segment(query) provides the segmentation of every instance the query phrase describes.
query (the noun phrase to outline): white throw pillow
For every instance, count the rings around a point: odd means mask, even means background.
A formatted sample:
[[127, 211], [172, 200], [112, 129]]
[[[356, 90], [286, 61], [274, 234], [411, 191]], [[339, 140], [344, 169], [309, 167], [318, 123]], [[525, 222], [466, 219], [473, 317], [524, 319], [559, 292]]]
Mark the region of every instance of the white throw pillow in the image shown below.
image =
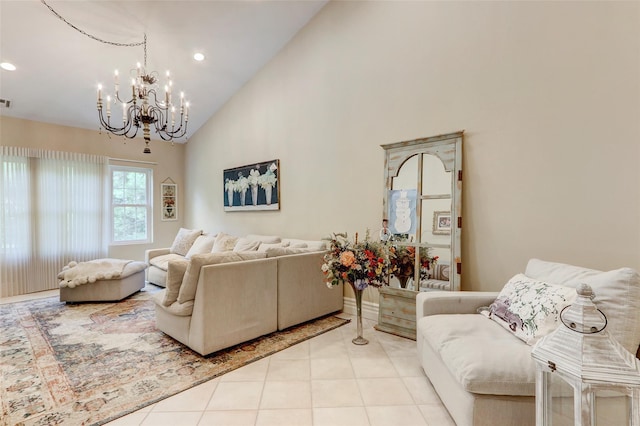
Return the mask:
[[309, 249], [303, 248], [278, 247], [273, 247], [266, 250], [266, 254], [268, 258], [298, 254], [305, 253], [309, 253]]
[[213, 253], [217, 253], [221, 252], [232, 251], [234, 248], [239, 237], [237, 237], [220, 232], [217, 236], [211, 251]]
[[203, 254], [210, 253], [213, 247], [216, 237], [215, 235], [199, 235], [185, 256], [187, 259], [196, 254]]
[[589, 284], [595, 295], [593, 301], [596, 305], [607, 317], [608, 323], [606, 330], [628, 351], [635, 355], [640, 343], [640, 275], [634, 269], [624, 268], [608, 271], [601, 271], [565, 264], [545, 261], [537, 259], [532, 259], [528, 262], [525, 272], [527, 276], [554, 284], [559, 284], [576, 288], [581, 283]]
[[206, 265], [242, 261], [242, 257], [236, 253], [230, 252], [223, 252], [219, 253], [211, 253], [194, 255], [190, 260], [187, 268], [178, 294], [177, 301], [182, 304], [190, 300], [194, 300], [197, 288], [199, 276], [202, 266]]
[[176, 302], [184, 276], [184, 275], [189, 264], [189, 260], [184, 259], [180, 260], [173, 260], [168, 262], [168, 266], [166, 284], [166, 288], [164, 292], [164, 297], [161, 303], [165, 306], [169, 306]]
[[246, 238], [239, 238], [236, 243], [233, 249], [234, 253], [235, 252], [256, 251], [262, 243], [256, 240], [250, 240]]
[[246, 238], [250, 240], [260, 241], [262, 243], [266, 243], [270, 244], [279, 243], [281, 242], [281, 237], [279, 236], [271, 236], [252, 234], [250, 234], [245, 237]]
[[180, 228], [179, 232], [178, 232], [170, 249], [170, 253], [177, 254], [185, 256], [197, 238], [202, 232], [202, 230], [192, 230], [184, 228]]
[[325, 241], [317, 240], [312, 240], [290, 239], [283, 239], [283, 242], [286, 242], [290, 244], [289, 246], [292, 247], [302, 248], [302, 245], [310, 251], [322, 251], [327, 249], [327, 245]]
[[508, 281], [494, 302], [490, 305], [488, 316], [531, 346], [539, 339], [555, 330], [560, 324], [560, 312], [575, 300], [577, 296], [575, 289], [570, 287], [551, 284], [533, 279], [521, 274], [517, 274]]
[[290, 243], [286, 242], [282, 242], [280, 243], [272, 243], [274, 244], [266, 243], [261, 243], [257, 251], [260, 252], [266, 253], [269, 248], [279, 248], [288, 247]]

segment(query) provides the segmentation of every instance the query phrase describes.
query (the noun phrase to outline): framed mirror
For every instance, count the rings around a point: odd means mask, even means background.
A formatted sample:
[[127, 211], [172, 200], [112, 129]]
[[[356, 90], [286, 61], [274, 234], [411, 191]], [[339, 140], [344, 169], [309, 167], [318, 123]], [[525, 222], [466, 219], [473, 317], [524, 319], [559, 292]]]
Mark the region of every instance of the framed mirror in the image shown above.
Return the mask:
[[383, 145], [385, 153], [385, 181], [383, 201], [383, 219], [388, 224], [389, 246], [396, 254], [396, 267], [389, 279], [389, 286], [380, 287], [379, 320], [378, 329], [415, 338], [415, 295], [419, 291], [459, 291], [462, 270], [461, 249], [462, 214], [461, 196], [462, 192], [462, 147], [463, 131], [448, 134]]

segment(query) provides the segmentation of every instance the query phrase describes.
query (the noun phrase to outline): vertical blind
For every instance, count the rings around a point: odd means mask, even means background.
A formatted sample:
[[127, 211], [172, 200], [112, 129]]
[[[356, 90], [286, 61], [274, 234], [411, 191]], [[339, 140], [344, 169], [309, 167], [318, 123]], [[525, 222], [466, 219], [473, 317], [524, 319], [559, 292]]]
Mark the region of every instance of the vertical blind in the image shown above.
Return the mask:
[[107, 230], [108, 222], [105, 193], [108, 183], [108, 157], [74, 153], [2, 146], [0, 155], [0, 298], [58, 288], [57, 275], [63, 267], [71, 261], [84, 261], [106, 256], [108, 247]]

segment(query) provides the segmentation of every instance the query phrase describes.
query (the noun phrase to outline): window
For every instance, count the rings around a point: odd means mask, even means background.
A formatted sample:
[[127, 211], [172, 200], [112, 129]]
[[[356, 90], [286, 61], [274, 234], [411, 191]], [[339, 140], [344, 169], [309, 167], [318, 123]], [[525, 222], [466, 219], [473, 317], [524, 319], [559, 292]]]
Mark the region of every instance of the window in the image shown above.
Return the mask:
[[117, 166], [111, 166], [111, 196], [112, 236], [111, 240], [113, 244], [142, 243], [151, 242], [152, 202], [151, 190], [152, 186], [152, 169]]
[[108, 215], [105, 206], [108, 170], [107, 157], [77, 153], [52, 151], [29, 148], [0, 146], [0, 284], [0, 297], [11, 296], [58, 288], [57, 273], [71, 261], [80, 262], [105, 257], [108, 253], [108, 236], [105, 225]]

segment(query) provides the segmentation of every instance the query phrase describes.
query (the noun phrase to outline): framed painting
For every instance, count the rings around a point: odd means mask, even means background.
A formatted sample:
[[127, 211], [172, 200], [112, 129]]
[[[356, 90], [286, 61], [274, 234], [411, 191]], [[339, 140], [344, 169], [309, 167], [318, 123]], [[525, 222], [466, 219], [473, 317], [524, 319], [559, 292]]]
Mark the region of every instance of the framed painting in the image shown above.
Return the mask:
[[243, 211], [276, 210], [280, 209], [280, 201], [279, 190], [280, 186], [279, 175], [279, 159], [223, 170], [223, 185], [224, 211]]
[[177, 185], [174, 183], [161, 183], [161, 196], [162, 210], [161, 219], [164, 221], [173, 221], [177, 220], [178, 216], [177, 207]]
[[451, 232], [451, 211], [434, 211], [433, 222], [433, 234], [440, 235], [449, 235]]

